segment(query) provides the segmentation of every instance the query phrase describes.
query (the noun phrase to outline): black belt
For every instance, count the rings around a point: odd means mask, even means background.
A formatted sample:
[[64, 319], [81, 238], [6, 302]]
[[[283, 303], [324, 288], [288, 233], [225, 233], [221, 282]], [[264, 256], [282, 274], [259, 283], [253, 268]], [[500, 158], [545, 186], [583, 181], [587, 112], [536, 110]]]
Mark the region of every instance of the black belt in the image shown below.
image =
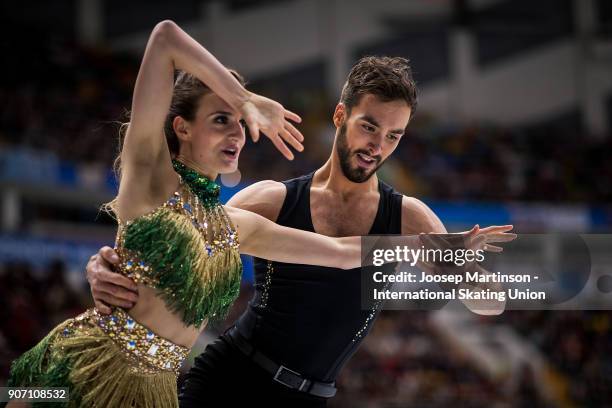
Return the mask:
[[336, 394], [336, 388], [334, 382], [329, 383], [321, 382], [309, 379], [294, 371], [282, 365], [278, 364], [254, 348], [238, 331], [237, 327], [232, 327], [227, 333], [239, 350], [248, 357], [255, 363], [267, 372], [272, 375], [273, 380], [287, 387], [319, 397], [330, 398]]

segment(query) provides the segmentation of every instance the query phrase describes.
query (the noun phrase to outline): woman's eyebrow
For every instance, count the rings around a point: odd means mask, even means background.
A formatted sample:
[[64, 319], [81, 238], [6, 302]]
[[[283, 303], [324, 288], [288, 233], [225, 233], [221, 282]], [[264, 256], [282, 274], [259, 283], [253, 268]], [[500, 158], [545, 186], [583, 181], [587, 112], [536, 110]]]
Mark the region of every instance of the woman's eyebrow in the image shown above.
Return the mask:
[[231, 112], [223, 111], [216, 111], [211, 113], [207, 116], [211, 116], [219, 114], [228, 115], [226, 116], [231, 116], [232, 114]]

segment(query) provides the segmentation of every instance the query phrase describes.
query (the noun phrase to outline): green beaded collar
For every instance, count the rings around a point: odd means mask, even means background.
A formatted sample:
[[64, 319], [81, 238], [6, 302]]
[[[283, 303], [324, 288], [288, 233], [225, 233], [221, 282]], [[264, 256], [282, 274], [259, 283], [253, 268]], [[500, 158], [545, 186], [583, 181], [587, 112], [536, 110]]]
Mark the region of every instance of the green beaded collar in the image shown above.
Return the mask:
[[172, 162], [174, 170], [179, 174], [193, 192], [200, 200], [205, 207], [211, 207], [219, 204], [220, 186], [207, 177], [188, 167], [180, 161], [173, 159]]

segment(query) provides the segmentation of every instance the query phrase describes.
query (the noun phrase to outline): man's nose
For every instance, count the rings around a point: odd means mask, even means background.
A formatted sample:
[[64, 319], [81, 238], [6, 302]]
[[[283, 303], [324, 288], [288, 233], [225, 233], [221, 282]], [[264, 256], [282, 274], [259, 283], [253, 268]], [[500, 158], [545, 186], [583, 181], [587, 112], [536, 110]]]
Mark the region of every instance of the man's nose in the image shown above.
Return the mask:
[[381, 144], [382, 142], [382, 138], [378, 132], [376, 133], [378, 134], [373, 135], [368, 144], [368, 149], [370, 150], [370, 154], [373, 155], [380, 155], [382, 150]]

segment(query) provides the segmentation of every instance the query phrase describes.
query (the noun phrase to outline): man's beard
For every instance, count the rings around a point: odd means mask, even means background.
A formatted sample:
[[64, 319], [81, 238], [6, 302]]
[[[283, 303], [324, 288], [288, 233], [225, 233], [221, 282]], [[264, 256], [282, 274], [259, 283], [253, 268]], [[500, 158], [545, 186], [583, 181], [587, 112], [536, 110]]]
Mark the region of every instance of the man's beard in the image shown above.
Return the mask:
[[378, 162], [377, 166], [370, 171], [357, 166], [353, 168], [351, 165], [350, 160], [352, 156], [358, 153], [369, 155], [368, 151], [360, 149], [353, 152], [350, 151], [348, 146], [346, 134], [347, 129], [345, 123], [340, 127], [336, 145], [342, 171], [345, 177], [351, 181], [357, 183], [362, 183], [368, 180], [380, 167], [384, 163], [379, 156], [374, 157]]

